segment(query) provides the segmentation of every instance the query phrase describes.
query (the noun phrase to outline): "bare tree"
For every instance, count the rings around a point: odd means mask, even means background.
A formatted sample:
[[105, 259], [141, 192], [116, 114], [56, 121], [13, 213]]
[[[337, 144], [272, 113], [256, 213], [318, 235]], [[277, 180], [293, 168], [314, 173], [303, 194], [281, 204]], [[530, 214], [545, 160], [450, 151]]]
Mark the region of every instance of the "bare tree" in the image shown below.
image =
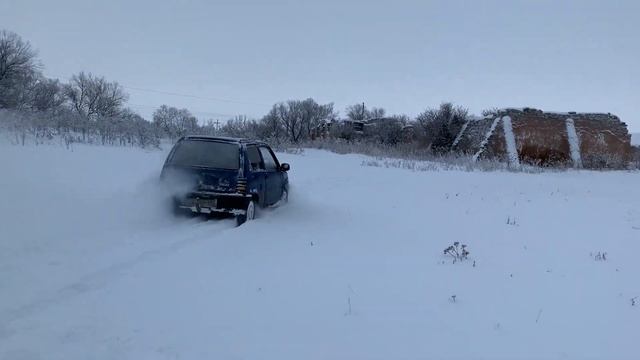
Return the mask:
[[199, 126], [196, 118], [186, 109], [179, 109], [165, 105], [163, 105], [155, 111], [153, 115], [153, 123], [165, 133], [169, 138], [174, 138], [199, 132]]
[[332, 120], [337, 116], [333, 109], [333, 103], [323, 105], [316, 103], [313, 99], [309, 98], [301, 102], [302, 112], [302, 121], [306, 130], [305, 138], [310, 139], [315, 129], [322, 124]]
[[92, 120], [98, 117], [110, 117], [117, 116], [122, 109], [128, 98], [128, 96], [117, 82], [107, 82], [104, 77], [98, 77], [81, 72], [79, 74], [73, 75], [69, 83], [64, 86], [64, 94], [69, 101], [72, 108], [80, 115]]
[[30, 98], [31, 108], [38, 111], [48, 111], [52, 110], [54, 111], [60, 109], [65, 101], [64, 95], [62, 91], [62, 87], [58, 80], [41, 77], [32, 85], [30, 93]]
[[277, 116], [284, 128], [287, 135], [288, 140], [294, 143], [298, 143], [303, 133], [304, 128], [302, 104], [301, 101], [295, 100], [291, 100], [286, 103], [275, 104]]
[[287, 139], [294, 143], [311, 138], [314, 128], [322, 123], [331, 119], [336, 116], [333, 110], [333, 104], [319, 105], [314, 99], [309, 98], [305, 100], [291, 100], [284, 103], [275, 104], [269, 114], [262, 120], [270, 121], [270, 128], [277, 131], [277, 123], [281, 124]]
[[126, 139], [128, 144], [136, 144], [141, 147], [158, 147], [160, 143], [160, 139], [152, 123], [146, 120], [136, 113], [129, 109], [124, 109], [122, 115], [123, 121], [120, 136], [122, 139]]
[[0, 32], [0, 108], [20, 108], [29, 102], [28, 91], [35, 78], [37, 78], [40, 65], [37, 60], [37, 53], [31, 46], [29, 42], [24, 41], [21, 37], [14, 33], [2, 29]]
[[385, 109], [381, 108], [374, 107], [370, 110], [369, 111], [369, 118], [381, 118], [385, 117], [386, 112]]
[[219, 129], [219, 121], [211, 119], [209, 119], [205, 121], [204, 125], [200, 126], [199, 129], [199, 133], [205, 135], [216, 135], [220, 132]]
[[160, 108], [156, 109], [153, 114], [153, 123], [163, 132], [172, 138], [175, 132], [173, 128], [173, 122], [172, 120], [174, 111], [177, 111], [177, 109], [166, 105], [161, 105]]
[[267, 115], [262, 118], [259, 123], [258, 132], [257, 136], [262, 139], [277, 143], [278, 145], [282, 141], [285, 134], [285, 131], [278, 114], [278, 108], [274, 105]]
[[346, 110], [346, 114], [347, 118], [353, 121], [362, 121], [368, 118], [368, 113], [367, 111], [364, 103], [360, 104], [356, 104], [347, 106]]
[[363, 121], [374, 118], [382, 118], [385, 116], [386, 112], [384, 108], [380, 108], [374, 107], [370, 109], [367, 108], [364, 103], [360, 104], [356, 104], [347, 106], [346, 111], [346, 115], [350, 120], [355, 121]]
[[178, 111], [177, 124], [177, 128], [178, 132], [177, 135], [181, 136], [198, 133], [198, 123], [197, 118], [190, 113], [187, 109], [182, 109]]
[[[57, 80], [45, 78], [40, 72], [40, 65], [30, 44], [14, 33], [2, 30], [0, 34], [0, 110], [0, 126], [8, 128], [15, 132], [18, 142], [24, 144], [29, 136], [36, 144], [53, 139], [55, 135], [61, 136], [67, 144], [80, 141], [93, 143], [100, 141], [104, 144], [135, 145], [144, 146], [157, 145], [159, 141], [157, 127], [129, 109], [123, 108], [128, 96], [118, 84], [90, 74], [81, 73], [74, 75], [69, 84], [63, 85]], [[186, 110], [180, 110], [175, 124], [180, 131], [185, 132], [198, 127], [196, 119]], [[80, 131], [83, 137], [77, 136]]]
[[228, 120], [222, 127], [220, 131], [224, 135], [233, 137], [242, 138], [253, 138], [260, 137], [259, 134], [260, 133], [259, 128], [260, 126], [257, 121], [250, 119], [245, 115], [238, 115], [233, 118]]

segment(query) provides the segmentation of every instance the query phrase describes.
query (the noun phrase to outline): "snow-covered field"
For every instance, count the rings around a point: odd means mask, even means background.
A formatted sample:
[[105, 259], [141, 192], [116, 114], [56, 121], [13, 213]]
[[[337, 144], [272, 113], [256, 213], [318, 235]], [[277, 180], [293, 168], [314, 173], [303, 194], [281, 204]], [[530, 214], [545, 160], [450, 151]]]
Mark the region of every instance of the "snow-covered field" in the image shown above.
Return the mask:
[[[441, 171], [423, 172], [362, 166], [363, 157], [308, 150], [302, 155], [280, 154], [281, 159], [291, 163], [292, 199], [286, 206], [262, 212], [260, 219], [235, 229], [233, 220], [173, 220], [162, 208], [161, 194], [155, 184], [165, 152], [77, 145], [72, 152], [56, 146], [24, 147], [0, 145], [0, 359], [403, 359], [450, 358], [555, 359], [639, 359], [640, 318], [640, 172], [553, 172], [538, 174]], [[442, 251], [455, 240], [468, 245], [470, 259], [454, 264]]]

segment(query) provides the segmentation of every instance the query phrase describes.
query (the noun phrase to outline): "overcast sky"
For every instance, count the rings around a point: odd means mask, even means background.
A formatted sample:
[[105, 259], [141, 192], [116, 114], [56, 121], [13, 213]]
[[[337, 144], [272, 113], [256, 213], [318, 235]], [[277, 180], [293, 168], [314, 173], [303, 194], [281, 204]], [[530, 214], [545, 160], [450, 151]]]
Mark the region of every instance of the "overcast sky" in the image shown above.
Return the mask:
[[[468, 107], [474, 114], [491, 107], [536, 107], [544, 110], [617, 113], [635, 132], [640, 131], [639, 101], [640, 93], [640, 1], [588, 0], [562, 1], [351, 1], [341, 0], [293, 1], [177, 1], [1, 0], [0, 5], [0, 26], [18, 33], [38, 49], [46, 75], [64, 80], [81, 69], [124, 84], [130, 94], [130, 106], [147, 117], [161, 104], [187, 108], [202, 119], [244, 114], [255, 117], [265, 114], [274, 102], [311, 97], [322, 103], [333, 102], [341, 113], [346, 105], [361, 102], [386, 108], [389, 112], [413, 115], [447, 100]], [[157, 93], [164, 92], [202, 96], [208, 100]]]

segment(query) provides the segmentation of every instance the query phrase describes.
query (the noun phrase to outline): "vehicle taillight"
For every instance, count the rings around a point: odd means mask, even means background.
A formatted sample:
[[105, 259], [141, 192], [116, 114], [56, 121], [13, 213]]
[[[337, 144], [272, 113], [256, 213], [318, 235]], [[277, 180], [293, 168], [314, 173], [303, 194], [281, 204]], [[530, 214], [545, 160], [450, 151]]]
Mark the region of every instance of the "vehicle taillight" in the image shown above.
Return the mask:
[[236, 188], [236, 192], [243, 194], [246, 194], [246, 187], [247, 183], [246, 179], [238, 179], [237, 182]]

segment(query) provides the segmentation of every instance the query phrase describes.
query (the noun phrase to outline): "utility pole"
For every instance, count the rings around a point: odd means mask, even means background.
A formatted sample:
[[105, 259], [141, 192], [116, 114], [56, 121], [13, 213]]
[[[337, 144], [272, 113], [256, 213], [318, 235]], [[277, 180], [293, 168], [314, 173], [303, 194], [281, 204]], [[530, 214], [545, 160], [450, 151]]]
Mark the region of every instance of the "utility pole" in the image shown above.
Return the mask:
[[361, 120], [365, 120], [365, 104], [363, 101], [362, 106], [362, 113]]

